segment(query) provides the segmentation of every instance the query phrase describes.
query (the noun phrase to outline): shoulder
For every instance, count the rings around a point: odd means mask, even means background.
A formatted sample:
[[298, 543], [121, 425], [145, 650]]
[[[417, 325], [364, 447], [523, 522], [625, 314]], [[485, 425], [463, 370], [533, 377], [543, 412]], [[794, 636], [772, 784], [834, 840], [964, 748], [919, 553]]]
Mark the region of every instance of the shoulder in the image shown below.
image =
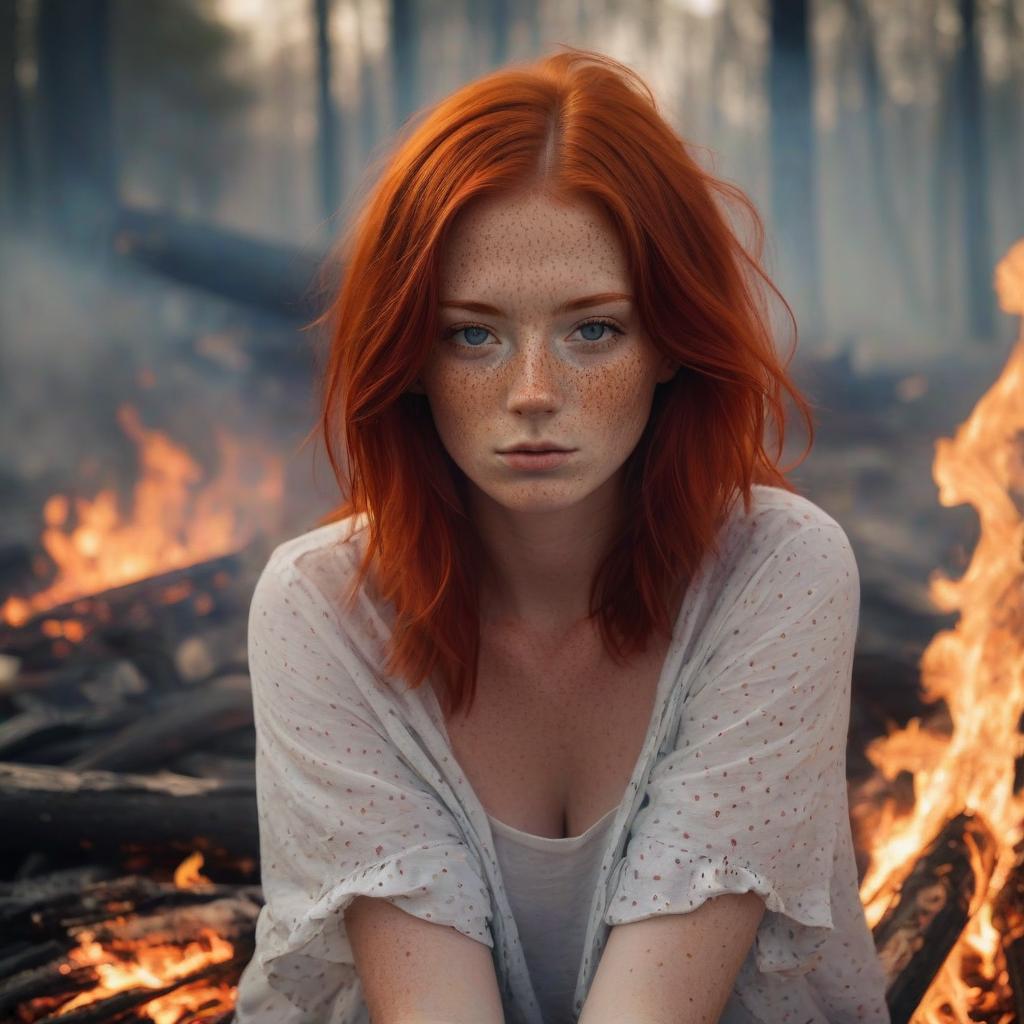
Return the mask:
[[357, 516], [329, 523], [283, 541], [273, 548], [257, 579], [253, 596], [253, 605], [290, 605], [297, 614], [322, 613], [325, 608], [337, 611], [341, 606], [362, 554], [361, 542], [366, 532], [366, 516]]
[[303, 645], [362, 679], [367, 672], [376, 681], [388, 656], [388, 640], [395, 620], [393, 608], [379, 599], [369, 580], [364, 580], [353, 596], [352, 589], [368, 541], [368, 520], [364, 514], [321, 526], [279, 543], [271, 552], [256, 582], [250, 606], [248, 625], [250, 646], [268, 634], [302, 640]]
[[722, 531], [719, 554], [710, 576], [710, 589], [718, 612], [730, 619], [766, 602], [773, 606], [782, 599], [785, 610], [813, 607], [817, 601], [841, 593], [850, 604], [860, 607], [860, 579], [855, 555], [845, 530], [834, 517], [806, 497], [774, 487], [755, 484], [749, 514], [738, 501]]
[[723, 551], [730, 571], [742, 576], [759, 570], [770, 562], [827, 562], [831, 560], [843, 571], [856, 570], [856, 562], [852, 546], [842, 525], [831, 515], [805, 496], [767, 485], [753, 485], [751, 511], [747, 514], [740, 501], [734, 510], [723, 531]]
[[311, 639], [327, 654], [345, 656], [355, 650], [369, 656], [367, 631], [376, 632], [368, 621], [366, 586], [362, 587], [353, 608], [348, 603], [350, 589], [360, 562], [365, 532], [365, 517], [351, 517], [321, 526], [284, 541], [273, 548], [256, 580], [249, 607], [248, 626], [250, 645], [259, 639], [268, 637], [293, 638], [299, 633]]

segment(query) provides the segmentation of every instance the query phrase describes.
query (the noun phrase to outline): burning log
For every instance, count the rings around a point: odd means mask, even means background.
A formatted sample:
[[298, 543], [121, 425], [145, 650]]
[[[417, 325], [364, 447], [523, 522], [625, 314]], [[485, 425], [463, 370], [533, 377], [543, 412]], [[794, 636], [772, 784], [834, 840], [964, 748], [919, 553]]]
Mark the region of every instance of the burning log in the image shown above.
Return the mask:
[[127, 845], [183, 850], [213, 845], [233, 854], [248, 857], [258, 856], [257, 806], [254, 785], [238, 781], [205, 780], [165, 772], [152, 776], [95, 770], [79, 772], [55, 767], [7, 763], [0, 763], [0, 818], [5, 826], [0, 836], [0, 850], [25, 853], [39, 849], [60, 849], [80, 852], [83, 845], [116, 855]]
[[213, 608], [221, 613], [236, 612], [247, 602], [248, 595], [232, 585], [240, 574], [244, 553], [237, 552], [76, 599], [40, 613], [21, 625], [0, 630], [0, 651], [21, 659], [34, 670], [55, 666], [73, 652], [98, 656], [118, 648], [119, 639], [125, 635], [159, 628], [165, 649], [173, 646], [177, 632], [197, 631], [199, 621], [217, 622]]
[[876, 948], [887, 977], [887, 998], [893, 1024], [908, 1022], [969, 920], [977, 894], [985, 894], [994, 867], [997, 848], [996, 839], [980, 817], [962, 813], [947, 823], [923, 852], [873, 931]]
[[[226, 985], [234, 984], [253, 952], [255, 923], [261, 904], [258, 888], [207, 887], [227, 894], [211, 900], [207, 890], [177, 889], [177, 898], [193, 901], [192, 905], [172, 908], [157, 915], [142, 915], [118, 906], [114, 918], [109, 907], [102, 923], [89, 927], [67, 927], [67, 943], [53, 943], [48, 947], [56, 953], [46, 963], [19, 972], [0, 983], [0, 1013], [5, 1014], [16, 1007], [20, 1021], [108, 1021], [122, 1019], [120, 1014], [168, 993], [185, 990], [201, 981], [223, 980]], [[96, 1000], [70, 1012], [53, 1017], [51, 1011], [100, 982], [99, 965], [106, 963], [131, 965], [135, 956], [144, 966], [150, 956], [170, 970], [186, 967], [198, 956], [203, 965], [158, 988], [137, 985]], [[128, 889], [141, 880], [127, 878], [117, 880], [113, 888]], [[176, 948], [181, 952], [176, 962], [172, 955]], [[204, 904], [195, 904], [196, 899], [208, 899]], [[219, 1000], [216, 1011], [224, 1008]]]
[[201, 982], [208, 985], [218, 982], [230, 983], [237, 979], [252, 953], [252, 949], [247, 949], [227, 961], [206, 966], [177, 981], [156, 989], [137, 987], [87, 1005], [78, 1010], [53, 1016], [22, 1018], [29, 1024], [112, 1024], [137, 1017], [130, 1012], [160, 997], [184, 990]]
[[1013, 993], [1015, 1016], [1016, 1020], [1024, 1020], [1024, 849], [1017, 848], [1017, 857], [1010, 875], [993, 903], [992, 923], [1000, 933], [1002, 949], [1005, 957], [1009, 982]]

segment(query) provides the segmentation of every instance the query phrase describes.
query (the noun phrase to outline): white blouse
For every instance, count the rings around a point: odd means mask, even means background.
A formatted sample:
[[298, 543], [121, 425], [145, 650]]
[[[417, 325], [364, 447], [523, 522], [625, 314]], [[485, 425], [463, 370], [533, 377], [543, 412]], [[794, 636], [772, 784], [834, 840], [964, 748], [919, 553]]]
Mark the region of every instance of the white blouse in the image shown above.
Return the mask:
[[488, 814], [497, 857], [544, 1024], [573, 1024], [578, 1015], [573, 1011], [573, 1000], [592, 896], [596, 892], [603, 839], [613, 821], [617, 806], [577, 837], [550, 838], [519, 830]]
[[[859, 615], [860, 580], [853, 551], [840, 524], [808, 499], [779, 488], [755, 485], [749, 515], [738, 500], [721, 529], [719, 551], [706, 555], [680, 606], [643, 747], [622, 801], [601, 839], [570, 1012], [578, 1018], [612, 926], [661, 914], [689, 912], [720, 893], [755, 891], [767, 907], [719, 1024], [889, 1024], [883, 976], [860, 900], [847, 805], [846, 756], [852, 662]], [[342, 603], [367, 538], [365, 516], [321, 526], [276, 547], [257, 583], [249, 616], [249, 653], [257, 742], [256, 768], [264, 906], [257, 921], [255, 952], [239, 983], [236, 1024], [367, 1024], [368, 1016], [342, 913], [356, 895], [378, 896], [425, 920], [447, 925], [491, 948], [507, 1024], [545, 1024], [489, 817], [455, 759], [437, 698], [429, 684], [414, 689], [382, 671], [395, 612], [364, 585], [351, 612]]]

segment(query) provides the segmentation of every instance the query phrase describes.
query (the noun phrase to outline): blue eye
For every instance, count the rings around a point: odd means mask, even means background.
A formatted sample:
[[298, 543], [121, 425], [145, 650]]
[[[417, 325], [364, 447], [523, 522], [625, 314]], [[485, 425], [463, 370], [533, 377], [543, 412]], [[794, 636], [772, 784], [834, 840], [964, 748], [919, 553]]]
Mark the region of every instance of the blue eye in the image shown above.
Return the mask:
[[[444, 339], [452, 338], [460, 333], [464, 333], [467, 344], [456, 347], [475, 349], [482, 348], [485, 338], [478, 335], [486, 336], [492, 334], [489, 330], [479, 325], [471, 324], [448, 328], [443, 335]], [[589, 327], [606, 328], [616, 336], [625, 333], [614, 321], [600, 318], [594, 318], [584, 322], [576, 327], [577, 332]], [[607, 347], [614, 342], [614, 338], [598, 336], [598, 337], [584, 337], [583, 340], [590, 343], [591, 347]], [[479, 343], [474, 345], [468, 332], [478, 332], [476, 339]]]
[[[470, 343], [470, 347], [480, 347], [473, 344], [469, 336], [469, 332], [478, 332], [478, 334], [487, 336], [490, 332], [483, 328], [478, 326], [471, 325], [458, 330], [460, 330], [465, 333], [465, 340]], [[485, 338], [480, 336], [477, 340], [482, 344]]]
[[[606, 328], [613, 331], [617, 334], [623, 333], [612, 322], [604, 320], [591, 320], [582, 324], [578, 329], [581, 331], [586, 328]], [[596, 337], [586, 338], [584, 340], [595, 342], [609, 340], [600, 334]]]

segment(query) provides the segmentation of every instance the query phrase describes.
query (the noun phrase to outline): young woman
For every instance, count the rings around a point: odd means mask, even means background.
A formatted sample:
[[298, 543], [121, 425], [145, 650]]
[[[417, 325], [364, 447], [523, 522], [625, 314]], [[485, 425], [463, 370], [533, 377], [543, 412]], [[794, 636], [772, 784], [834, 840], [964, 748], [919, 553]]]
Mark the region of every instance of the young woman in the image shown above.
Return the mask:
[[[882, 975], [860, 903], [846, 799], [845, 750], [860, 587], [856, 561], [840, 524], [789, 485], [763, 447], [769, 415], [782, 451], [784, 388], [812, 421], [775, 352], [761, 289], [761, 221], [742, 193], [700, 169], [633, 71], [598, 53], [566, 48], [530, 66], [504, 68], [462, 88], [410, 126], [343, 241], [344, 280], [327, 316], [331, 340], [321, 425], [332, 464], [350, 497], [327, 522], [275, 549], [254, 591], [249, 626], [265, 905], [238, 996], [237, 1022], [601, 1024], [827, 1024], [888, 1021]], [[736, 239], [717, 201], [738, 198], [756, 227], [753, 255]]]

